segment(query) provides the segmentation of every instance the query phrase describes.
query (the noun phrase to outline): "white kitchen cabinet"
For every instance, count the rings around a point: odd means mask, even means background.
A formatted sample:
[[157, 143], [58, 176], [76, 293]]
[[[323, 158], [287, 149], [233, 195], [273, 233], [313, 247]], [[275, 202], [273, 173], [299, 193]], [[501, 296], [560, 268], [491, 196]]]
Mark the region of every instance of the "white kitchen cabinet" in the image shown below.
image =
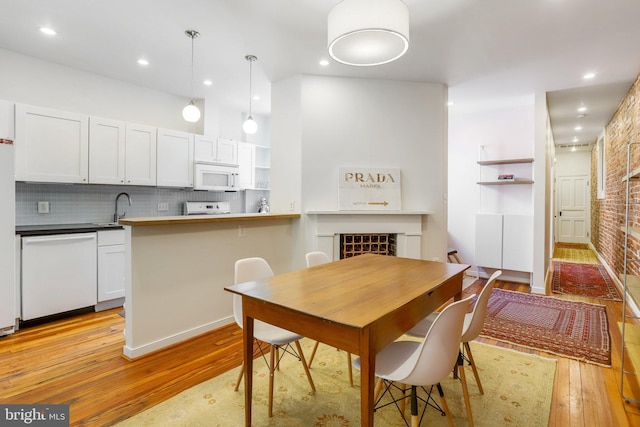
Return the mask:
[[[125, 234], [125, 230], [110, 230], [106, 231], [98, 231], [98, 268], [97, 299], [99, 303], [125, 297], [125, 267], [126, 263]], [[123, 305], [118, 301], [118, 306]]]
[[194, 140], [193, 134], [165, 129], [158, 129], [157, 144], [157, 178], [156, 185], [166, 187], [193, 187]]
[[475, 260], [476, 266], [526, 272], [533, 272], [533, 216], [529, 215], [495, 214], [476, 214], [476, 239]]
[[234, 140], [226, 138], [218, 138], [201, 135], [195, 135], [195, 162], [216, 163], [234, 165], [238, 165], [238, 142]]
[[89, 117], [85, 115], [20, 104], [16, 104], [15, 111], [15, 152], [16, 180], [23, 181], [69, 183], [88, 183], [88, 153], [89, 143], [88, 127]]
[[126, 132], [125, 151], [125, 168], [126, 180], [125, 184], [132, 185], [137, 185], [156, 186], [156, 162], [157, 140], [157, 128], [149, 126], [127, 123], [125, 127]]
[[126, 137], [125, 122], [95, 117], [91, 116], [89, 124], [89, 183], [123, 185], [126, 179], [125, 170], [125, 145]]
[[255, 188], [255, 167], [256, 149], [254, 144], [242, 142], [238, 142], [238, 154], [239, 176], [239, 189], [251, 189]]

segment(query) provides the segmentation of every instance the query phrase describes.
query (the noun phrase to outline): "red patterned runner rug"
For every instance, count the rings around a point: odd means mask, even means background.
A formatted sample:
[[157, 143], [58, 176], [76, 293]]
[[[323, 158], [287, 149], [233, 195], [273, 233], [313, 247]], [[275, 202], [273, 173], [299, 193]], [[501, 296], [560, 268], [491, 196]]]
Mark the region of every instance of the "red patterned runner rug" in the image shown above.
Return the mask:
[[539, 296], [496, 288], [492, 292], [488, 305], [487, 317], [481, 335], [498, 340], [608, 367], [611, 367], [611, 347], [607, 317], [605, 306], [565, 300], [553, 297]]
[[567, 263], [554, 261], [554, 265], [552, 281], [552, 292], [554, 293], [578, 295], [582, 296], [615, 301], [622, 301], [619, 293], [615, 285], [610, 278], [605, 268], [600, 264]]

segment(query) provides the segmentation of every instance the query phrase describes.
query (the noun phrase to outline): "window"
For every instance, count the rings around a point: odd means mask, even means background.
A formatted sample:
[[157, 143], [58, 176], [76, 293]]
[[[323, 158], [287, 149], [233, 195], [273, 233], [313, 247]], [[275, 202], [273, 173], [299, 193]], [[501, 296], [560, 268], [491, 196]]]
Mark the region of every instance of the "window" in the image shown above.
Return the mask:
[[604, 199], [605, 197], [606, 180], [605, 177], [606, 170], [605, 155], [605, 136], [604, 132], [598, 137], [596, 150], [597, 152], [597, 199]]

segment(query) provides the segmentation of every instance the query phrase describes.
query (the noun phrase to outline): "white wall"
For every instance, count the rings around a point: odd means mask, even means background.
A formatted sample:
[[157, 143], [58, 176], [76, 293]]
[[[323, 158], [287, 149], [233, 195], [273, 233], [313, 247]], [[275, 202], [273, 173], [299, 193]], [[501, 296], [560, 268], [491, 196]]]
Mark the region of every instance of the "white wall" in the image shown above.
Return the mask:
[[[484, 160], [534, 157], [535, 119], [534, 97], [532, 96], [509, 108], [503, 106], [499, 109], [457, 112], [455, 104], [449, 110], [449, 127], [448, 214], [449, 246], [457, 249], [461, 260], [465, 263], [475, 265], [475, 214], [480, 211], [487, 213], [519, 213], [533, 214], [533, 186], [524, 185], [502, 186], [477, 186], [480, 170], [477, 163], [481, 155], [480, 146], [485, 146]], [[532, 164], [520, 166], [531, 173]], [[533, 179], [539, 178], [544, 183], [544, 177], [536, 174]]]
[[[432, 210], [435, 214], [427, 216], [422, 242], [422, 258], [446, 258], [446, 186], [447, 152], [446, 148], [447, 120], [446, 110], [447, 88], [440, 84], [435, 84], [311, 76], [297, 76], [274, 84], [272, 88], [272, 211], [289, 211], [292, 201], [295, 210], [303, 212], [310, 210], [338, 210], [338, 167], [344, 166], [388, 167], [402, 169], [402, 210]], [[309, 250], [306, 222], [305, 218], [301, 222], [300, 250]]]
[[561, 176], [584, 175], [591, 176], [591, 151], [562, 152], [556, 151], [555, 157], [556, 159], [556, 176]]

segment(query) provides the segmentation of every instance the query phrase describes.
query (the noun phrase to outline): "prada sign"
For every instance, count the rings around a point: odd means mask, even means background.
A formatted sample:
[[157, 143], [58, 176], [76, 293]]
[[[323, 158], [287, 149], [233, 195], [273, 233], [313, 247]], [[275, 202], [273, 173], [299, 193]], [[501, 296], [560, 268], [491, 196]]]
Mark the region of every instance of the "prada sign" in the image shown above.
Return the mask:
[[400, 169], [384, 168], [339, 167], [339, 210], [401, 210], [401, 176]]

